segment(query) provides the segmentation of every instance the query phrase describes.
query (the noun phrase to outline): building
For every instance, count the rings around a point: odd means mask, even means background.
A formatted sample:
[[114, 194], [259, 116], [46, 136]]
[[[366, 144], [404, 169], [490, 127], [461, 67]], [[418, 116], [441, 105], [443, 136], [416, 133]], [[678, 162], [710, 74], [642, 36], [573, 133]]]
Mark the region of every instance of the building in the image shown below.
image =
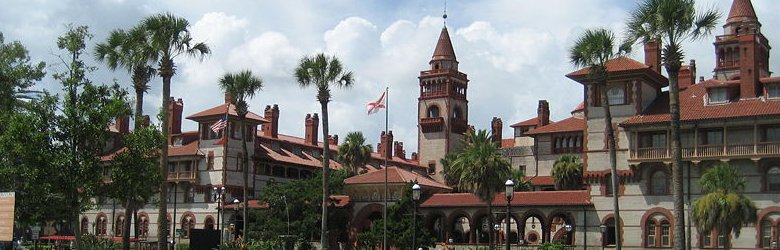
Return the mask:
[[[668, 80], [661, 72], [660, 43], [649, 43], [644, 46], [644, 63], [623, 56], [610, 61], [606, 65], [610, 74], [607, 92], [616, 135], [621, 221], [617, 222], [612, 213], [611, 188], [603, 109], [596, 86], [587, 79], [588, 69], [578, 70], [565, 75], [582, 87], [582, 103], [573, 109], [570, 117], [557, 121], [550, 120], [549, 102], [542, 100], [538, 102], [537, 116], [511, 125], [514, 130], [512, 138], [502, 139], [503, 120], [494, 118], [490, 125], [495, 139], [514, 168], [524, 171], [534, 186], [534, 191], [514, 193], [508, 219], [503, 209], [507, 202], [501, 193], [493, 202], [497, 223], [510, 223], [510, 237], [505, 240], [503, 228], [497, 230], [499, 241], [531, 245], [558, 240], [579, 248], [615, 245], [616, 231], [620, 230], [624, 248], [667, 248], [676, 240], [673, 230], [675, 223], [686, 223], [693, 248], [723, 248], [728, 238], [732, 248], [770, 248], [780, 234], [780, 207], [777, 195], [780, 190], [780, 77], [772, 77], [769, 68], [769, 42], [762, 34], [761, 25], [749, 0], [733, 0], [722, 35], [716, 36], [714, 44], [717, 61], [713, 78], [706, 80], [697, 73], [695, 61], [691, 60], [679, 73], [683, 155], [685, 171], [686, 214], [690, 209], [690, 201], [702, 196], [697, 180], [712, 163], [726, 162], [739, 168], [747, 180], [745, 192], [759, 207], [757, 222], [743, 228], [740, 238], [715, 232], [700, 232], [688, 222], [677, 222], [672, 215], [669, 141]], [[343, 205], [352, 215], [348, 237], [352, 243], [356, 234], [368, 229], [372, 221], [382, 216], [384, 175], [388, 176], [389, 198], [391, 203], [398, 199], [406, 183], [416, 180], [425, 190], [420, 209], [426, 227], [441, 241], [459, 245], [484, 244], [488, 242], [489, 214], [484, 204], [471, 194], [454, 193], [443, 182], [441, 158], [463, 146], [464, 133], [468, 130], [468, 76], [460, 71], [448, 30], [443, 27], [428, 67], [419, 73], [418, 124], [418, 153], [407, 158], [402, 143], [393, 141], [392, 132], [381, 134], [379, 144], [365, 173], [345, 180], [345, 189], [349, 197]], [[187, 228], [214, 228], [219, 217], [213, 191], [215, 187], [226, 189], [225, 202], [241, 196], [241, 170], [246, 166], [251, 170], [251, 197], [262, 191], [266, 183], [308, 177], [321, 168], [321, 148], [324, 142], [337, 151], [338, 137], [327, 134], [325, 142], [318, 140], [319, 115], [305, 115], [304, 138], [278, 134], [279, 106], [266, 106], [262, 116], [252, 113], [249, 118], [250, 136], [244, 138], [233, 124], [237, 117], [229, 101], [185, 118], [199, 123], [198, 131], [181, 131], [183, 101], [172, 102], [169, 181], [171, 186], [170, 221], [187, 236]], [[556, 191], [550, 172], [557, 157], [574, 154], [581, 158], [585, 169], [582, 190]], [[82, 214], [82, 231], [102, 235], [118, 234], [113, 224], [126, 218], [108, 201], [97, 209]], [[156, 236], [157, 211], [149, 205], [139, 215], [137, 227], [143, 236]], [[251, 149], [252, 167], [238, 164], [242, 139]], [[210, 130], [212, 124], [225, 116], [228, 111], [228, 125], [223, 136]], [[114, 129], [119, 133], [128, 131], [121, 118]], [[236, 221], [235, 215], [221, 217], [222, 221]], [[121, 143], [117, 142], [110, 152], [121, 150]], [[331, 161], [332, 168], [340, 168], [340, 163]], [[388, 158], [388, 168], [381, 162]], [[260, 204], [249, 202], [251, 208]]]

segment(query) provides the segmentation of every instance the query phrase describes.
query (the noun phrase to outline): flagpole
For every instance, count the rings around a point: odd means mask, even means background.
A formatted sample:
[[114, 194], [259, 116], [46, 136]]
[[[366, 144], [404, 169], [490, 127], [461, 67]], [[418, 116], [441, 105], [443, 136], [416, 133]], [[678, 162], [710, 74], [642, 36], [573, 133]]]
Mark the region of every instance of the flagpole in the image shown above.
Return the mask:
[[[387, 212], [388, 188], [388, 160], [387, 149], [392, 145], [384, 145], [384, 152], [381, 152], [384, 156], [385, 175], [384, 178], [384, 195], [383, 218], [384, 221], [383, 226], [383, 249], [386, 250], [388, 249], [387, 238]], [[388, 138], [388, 117], [389, 95], [389, 87], [386, 87], [385, 98], [385, 138]], [[387, 142], [386, 139], [383, 143], [393, 144], [391, 142]]]
[[[224, 141], [223, 146], [223, 155], [222, 176], [222, 185], [227, 191], [226, 175], [228, 146], [229, 142], [227, 131], [229, 128], [230, 123], [229, 122], [229, 110], [231, 103], [228, 101], [226, 106], [225, 117], [224, 116], [226, 125], [222, 132], [223, 132], [223, 137]], [[223, 225], [218, 225], [220, 228], [220, 241], [222, 241], [224, 236], [224, 227], [220, 227]], [[223, 197], [219, 197], [223, 200], [222, 202], [224, 211], [224, 194]], [[222, 224], [225, 224], [225, 219], [223, 217]], [[217, 216], [219, 216], [219, 209], [218, 212]]]

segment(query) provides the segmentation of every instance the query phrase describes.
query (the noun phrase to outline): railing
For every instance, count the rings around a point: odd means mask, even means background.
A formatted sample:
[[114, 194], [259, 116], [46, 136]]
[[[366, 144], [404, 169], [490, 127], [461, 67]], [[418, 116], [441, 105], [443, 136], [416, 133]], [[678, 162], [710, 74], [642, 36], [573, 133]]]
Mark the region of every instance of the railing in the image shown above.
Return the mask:
[[168, 180], [195, 180], [196, 178], [196, 172], [194, 171], [179, 171], [177, 172], [168, 172]]
[[[700, 145], [696, 147], [684, 147], [681, 149], [683, 158], [696, 158], [719, 157], [738, 157], [753, 156], [776, 155], [780, 154], [780, 142], [762, 142], [755, 144], [744, 144], [724, 145], [720, 144], [714, 145]], [[671, 154], [666, 147], [656, 147], [652, 148], [638, 148], [631, 151], [630, 160], [656, 160], [669, 159]]]
[[443, 126], [444, 122], [444, 118], [442, 117], [434, 117], [432, 118], [421, 118], [420, 121], [421, 130], [424, 132], [437, 132], [442, 131]]

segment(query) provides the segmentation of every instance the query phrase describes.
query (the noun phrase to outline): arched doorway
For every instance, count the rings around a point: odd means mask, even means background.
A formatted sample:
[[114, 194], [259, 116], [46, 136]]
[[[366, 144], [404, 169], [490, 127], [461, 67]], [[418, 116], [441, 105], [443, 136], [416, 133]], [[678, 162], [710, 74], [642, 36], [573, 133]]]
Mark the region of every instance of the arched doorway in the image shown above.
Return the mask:
[[436, 238], [435, 242], [447, 242], [446, 236], [446, 232], [445, 217], [439, 213], [429, 215], [427, 227], [431, 234]]
[[528, 211], [523, 217], [520, 221], [520, 232], [522, 243], [526, 245], [538, 245], [546, 241], [544, 237], [547, 231], [545, 223], [544, 217], [541, 212], [535, 211]]
[[469, 218], [465, 215], [461, 215], [456, 217], [452, 222], [451, 236], [450, 239], [452, 239], [452, 243], [469, 243], [470, 239], [469, 234], [470, 236], [471, 230], [471, 222]]
[[508, 241], [512, 244], [518, 244], [519, 240], [518, 233], [518, 225], [517, 221], [514, 216], [510, 216], [508, 222], [505, 215], [500, 219], [499, 223], [500, 227], [497, 234], [498, 239], [498, 243], [504, 244], [507, 240], [506, 235], [506, 227], [507, 223], [509, 223], [509, 237]]
[[575, 226], [573, 221], [568, 214], [556, 213], [551, 216], [550, 221], [549, 231], [551, 242], [559, 242], [565, 245], [573, 245], [574, 239], [573, 240]]

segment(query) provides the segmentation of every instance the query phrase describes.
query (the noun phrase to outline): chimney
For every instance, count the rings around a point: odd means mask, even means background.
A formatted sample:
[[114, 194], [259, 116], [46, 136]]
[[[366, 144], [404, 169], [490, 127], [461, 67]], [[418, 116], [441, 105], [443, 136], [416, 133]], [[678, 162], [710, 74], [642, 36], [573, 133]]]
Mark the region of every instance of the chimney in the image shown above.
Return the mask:
[[273, 106], [268, 105], [265, 107], [265, 111], [264, 115], [267, 120], [269, 120], [269, 123], [263, 124], [261, 130], [264, 136], [274, 138], [278, 138], [279, 111], [278, 105], [274, 104]]
[[328, 141], [329, 145], [338, 145], [338, 135], [329, 135], [328, 137]]
[[414, 161], [419, 161], [418, 154], [415, 152], [414, 151], [411, 155], [411, 160]]
[[181, 133], [182, 117], [183, 107], [183, 102], [181, 98], [175, 101], [173, 97], [170, 98], [168, 112], [168, 116], [169, 134], [173, 135]]
[[494, 116], [491, 122], [491, 132], [493, 137], [493, 141], [496, 142], [500, 143], [502, 139], [502, 134], [503, 124], [501, 119]]
[[392, 131], [388, 131], [386, 134], [383, 130], [380, 136], [380, 141], [377, 147], [377, 153], [379, 153], [382, 157], [391, 158], [392, 158], [392, 148], [393, 136]]
[[740, 52], [741, 58], [739, 63], [740, 87], [740, 98], [753, 98], [762, 95], [763, 89], [759, 80], [761, 68], [761, 66], [757, 65], [761, 59], [759, 55], [761, 49], [756, 46], [760, 46], [760, 42], [746, 38], [754, 36], [743, 36], [747, 39], [740, 39], [739, 48], [743, 50]]
[[686, 88], [694, 84], [695, 84], [696, 76], [696, 69], [695, 60], [690, 60], [690, 65], [688, 65], [688, 67], [681, 68], [680, 72], [678, 72], [679, 86], [681, 90]]
[[661, 52], [660, 48], [662, 43], [657, 39], [648, 42], [644, 44], [645, 62], [646, 65], [650, 66], [650, 68], [660, 74], [661, 72]]
[[317, 113], [314, 113], [314, 115], [307, 114], [305, 120], [305, 142], [312, 145], [317, 145], [318, 139], [318, 132], [319, 118]]
[[699, 79], [699, 83], [706, 81], [705, 80], [704, 76], [700, 76]]
[[405, 156], [405, 152], [403, 144], [403, 142], [394, 141], [394, 156], [402, 159], [406, 159]]
[[539, 100], [539, 102], [537, 112], [537, 127], [542, 127], [547, 125], [550, 123], [549, 118], [550, 114], [549, 105], [547, 101], [545, 100]]
[[121, 115], [123, 116], [116, 117], [115, 120], [115, 127], [118, 131], [121, 134], [125, 134], [129, 133], [129, 123], [130, 123], [128, 115]]

